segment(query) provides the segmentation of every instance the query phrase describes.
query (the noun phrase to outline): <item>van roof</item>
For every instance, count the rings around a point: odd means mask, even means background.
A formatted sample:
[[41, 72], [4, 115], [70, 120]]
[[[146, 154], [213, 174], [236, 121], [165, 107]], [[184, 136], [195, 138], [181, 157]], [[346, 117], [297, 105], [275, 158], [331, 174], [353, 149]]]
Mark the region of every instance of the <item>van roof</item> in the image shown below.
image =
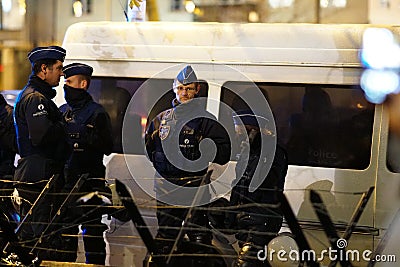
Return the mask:
[[[70, 26], [65, 35], [63, 46], [67, 51], [66, 62], [79, 61], [94, 66], [94, 75], [101, 76], [114, 76], [110, 69], [118, 72], [123, 76], [128, 76], [133, 72], [140, 77], [149, 77], [149, 71], [158, 72], [173, 64], [188, 63], [211, 64], [222, 64], [235, 67], [268, 66], [272, 69], [276, 66], [299, 67], [307, 66], [316, 68], [331, 67], [355, 68], [354, 72], [358, 72], [361, 66], [358, 57], [362, 42], [362, 34], [366, 28], [383, 26], [364, 24], [308, 24], [224, 23], [176, 22], [141, 22], [137, 23], [119, 22], [82, 22]], [[256, 73], [254, 77], [255, 81], [263, 73]], [[126, 68], [121, 68], [121, 62], [126, 62]], [[398, 31], [398, 27], [392, 26], [391, 31]]]
[[[63, 45], [68, 51], [67, 58], [72, 59], [79, 59], [91, 56], [106, 60], [112, 59], [151, 60], [168, 61], [217, 62], [266, 63], [286, 61], [295, 62], [333, 63], [338, 62], [345, 64], [359, 64], [357, 56], [353, 50], [357, 50], [361, 45], [363, 31], [372, 25], [358, 25], [352, 24], [344, 25], [310, 24], [273, 24], [253, 23], [241, 24], [229, 23], [143, 22], [139, 23], [107, 22], [85, 22], [74, 24], [69, 27], [66, 33]], [[349, 57], [338, 59], [333, 51], [339, 49], [348, 50]], [[279, 53], [268, 53], [272, 50], [280, 50], [279, 57], [273, 57]], [[248, 53], [248, 48], [256, 52]], [[167, 47], [169, 52], [165, 53]]]

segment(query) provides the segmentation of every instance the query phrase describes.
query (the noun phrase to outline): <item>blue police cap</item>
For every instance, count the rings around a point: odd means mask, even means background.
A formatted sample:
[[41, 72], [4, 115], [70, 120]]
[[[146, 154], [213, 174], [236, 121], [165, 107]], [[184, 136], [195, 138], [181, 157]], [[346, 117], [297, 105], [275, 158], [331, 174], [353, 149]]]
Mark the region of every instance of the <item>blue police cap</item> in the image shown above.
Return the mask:
[[61, 47], [57, 46], [49, 46], [47, 47], [37, 47], [28, 53], [28, 58], [32, 65], [33, 64], [39, 60], [48, 59], [52, 59], [59, 60], [63, 62], [66, 55], [66, 50]]
[[245, 125], [249, 125], [257, 127], [261, 128], [260, 127], [258, 121], [260, 121], [262, 127], [265, 127], [266, 123], [270, 120], [264, 117], [259, 115], [255, 115], [253, 111], [251, 110], [238, 110], [240, 111], [236, 111], [233, 115], [233, 120], [235, 125], [241, 125], [241, 124]]
[[67, 78], [76, 75], [83, 75], [91, 77], [92, 73], [93, 73], [93, 69], [91, 66], [81, 63], [72, 63], [63, 67], [64, 78]]
[[187, 65], [179, 72], [176, 78], [180, 83], [184, 85], [192, 83], [197, 82], [197, 77], [194, 71], [190, 65]]

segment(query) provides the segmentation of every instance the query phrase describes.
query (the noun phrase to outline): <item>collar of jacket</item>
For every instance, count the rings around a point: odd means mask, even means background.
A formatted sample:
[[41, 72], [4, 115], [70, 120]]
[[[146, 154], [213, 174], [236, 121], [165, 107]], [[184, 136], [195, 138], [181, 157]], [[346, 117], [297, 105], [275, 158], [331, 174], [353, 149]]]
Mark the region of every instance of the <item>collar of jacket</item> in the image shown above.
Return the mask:
[[32, 86], [34, 89], [42, 94], [47, 98], [49, 99], [53, 99], [56, 95], [56, 91], [46, 82], [40, 78], [33, 74], [29, 77], [28, 84], [28, 86]]
[[79, 99], [78, 99], [71, 101], [67, 101], [67, 103], [71, 108], [76, 109], [80, 109], [87, 105], [89, 102], [93, 101], [93, 99], [89, 93], [85, 90], [83, 90], [80, 95]]

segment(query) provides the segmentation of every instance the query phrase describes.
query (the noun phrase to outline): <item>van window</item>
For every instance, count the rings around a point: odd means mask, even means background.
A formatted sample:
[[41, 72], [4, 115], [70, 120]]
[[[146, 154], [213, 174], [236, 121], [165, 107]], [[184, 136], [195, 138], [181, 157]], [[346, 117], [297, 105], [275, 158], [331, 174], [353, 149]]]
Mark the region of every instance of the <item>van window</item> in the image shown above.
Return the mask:
[[[94, 100], [102, 105], [108, 113], [111, 120], [114, 142], [113, 153], [140, 154], [144, 154], [143, 142], [145, 127], [148, 119], [154, 118], [158, 113], [171, 107], [171, 103], [175, 96], [172, 90], [173, 79], [155, 79], [133, 78], [99, 77], [93, 77], [88, 91], [92, 96]], [[129, 143], [123, 144], [122, 134], [124, 119], [129, 124], [124, 126], [124, 130], [128, 130], [131, 137], [126, 139]], [[203, 82], [200, 96], [207, 96], [208, 85]], [[129, 104], [131, 100], [140, 87], [141, 99], [134, 99], [134, 103]], [[149, 99], [157, 99], [162, 96], [152, 109]], [[134, 112], [131, 108], [127, 111], [128, 105], [135, 105]], [[127, 119], [125, 116], [127, 112], [129, 113]], [[147, 113], [150, 109], [150, 114]]]
[[[266, 98], [274, 115], [278, 140], [287, 150], [290, 165], [358, 169], [364, 169], [368, 167], [370, 162], [374, 111], [374, 105], [366, 101], [362, 91], [359, 87], [330, 85], [287, 84], [281, 83], [256, 83]], [[248, 82], [226, 82], [223, 87], [221, 94], [222, 101], [236, 110], [246, 108], [246, 104], [237, 97], [233, 91], [250, 95], [255, 86]]]
[[[122, 126], [126, 110], [133, 94], [134, 94], [144, 81], [144, 79], [130, 79], [132, 80], [104, 77], [93, 77], [88, 91], [92, 95], [93, 99], [104, 107], [111, 119], [113, 139], [114, 144], [113, 149], [113, 153], [122, 153]], [[140, 133], [136, 133], [136, 138], [140, 138]], [[136, 123], [140, 123], [140, 118], [138, 118]]]

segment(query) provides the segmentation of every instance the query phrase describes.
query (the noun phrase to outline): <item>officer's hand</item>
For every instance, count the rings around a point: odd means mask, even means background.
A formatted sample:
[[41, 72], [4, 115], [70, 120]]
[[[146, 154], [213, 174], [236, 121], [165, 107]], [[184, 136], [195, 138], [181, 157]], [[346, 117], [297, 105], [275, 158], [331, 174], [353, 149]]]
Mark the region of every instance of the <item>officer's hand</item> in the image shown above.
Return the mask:
[[139, 8], [140, 7], [140, 3], [144, 1], [142, 0], [131, 0], [129, 3], [129, 7], [132, 9], [134, 5]]

